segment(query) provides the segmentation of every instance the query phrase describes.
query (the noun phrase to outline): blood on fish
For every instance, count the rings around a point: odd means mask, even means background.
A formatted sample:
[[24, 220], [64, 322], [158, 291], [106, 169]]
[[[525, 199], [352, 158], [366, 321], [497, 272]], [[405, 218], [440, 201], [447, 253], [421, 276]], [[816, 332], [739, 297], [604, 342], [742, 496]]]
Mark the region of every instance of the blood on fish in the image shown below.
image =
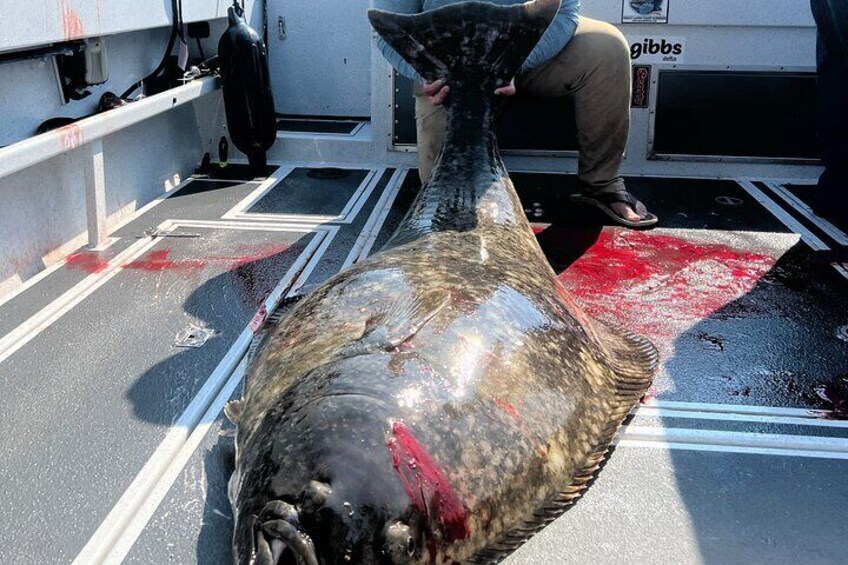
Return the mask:
[[514, 420], [519, 421], [521, 420], [519, 413], [513, 404], [507, 402], [500, 399], [496, 399], [495, 404], [498, 408], [513, 418]]
[[267, 316], [267, 308], [265, 304], [263, 304], [254, 316], [251, 321], [249, 325], [251, 332], [255, 334], [260, 333], [264, 326]]
[[92, 274], [99, 273], [105, 270], [108, 266], [108, 262], [103, 259], [96, 254], [89, 252], [82, 252], [69, 256], [65, 263], [72, 268], [80, 269]]
[[417, 510], [425, 516], [439, 520], [445, 539], [450, 542], [467, 538], [470, 534], [467, 523], [466, 510], [447, 478], [426, 450], [402, 422], [392, 422], [391, 436], [387, 441], [387, 446], [392, 456], [394, 467], [410, 500]]

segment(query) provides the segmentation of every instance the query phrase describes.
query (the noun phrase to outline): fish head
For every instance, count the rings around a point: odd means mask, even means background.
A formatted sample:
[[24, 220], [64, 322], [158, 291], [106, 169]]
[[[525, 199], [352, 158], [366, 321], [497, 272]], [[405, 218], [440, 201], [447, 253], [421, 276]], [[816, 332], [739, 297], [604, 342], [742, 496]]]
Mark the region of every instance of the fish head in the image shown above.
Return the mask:
[[384, 565], [426, 563], [433, 549], [432, 530], [409, 495], [410, 483], [399, 476], [399, 467], [406, 470], [403, 451], [399, 452], [391, 433], [392, 425], [381, 412], [381, 402], [362, 396], [338, 394], [306, 404], [309, 410], [287, 412], [286, 418], [297, 419], [296, 427], [270, 420], [258, 434], [266, 440], [245, 444], [230, 485], [235, 519], [233, 546], [235, 561], [238, 565], [369, 563]]
[[[236, 521], [234, 545], [238, 565], [276, 563], [289, 554], [301, 560], [292, 563], [342, 563], [407, 564], [426, 563], [455, 549], [454, 544], [469, 537], [465, 507], [425, 422], [418, 425], [397, 418], [397, 414], [409, 409], [409, 382], [391, 368], [391, 355], [357, 355], [320, 366], [288, 389], [276, 408], [253, 417], [250, 410], [260, 411], [248, 404], [239, 424], [240, 444], [231, 491]], [[435, 384], [424, 387], [416, 397], [422, 405], [437, 398], [442, 389]], [[264, 554], [266, 561], [250, 560]]]
[[278, 500], [269, 502], [258, 512], [244, 513], [238, 516], [234, 544], [235, 562], [239, 565], [313, 565], [337, 563], [367, 563], [385, 565], [410, 565], [428, 562], [423, 524], [408, 512], [392, 514], [386, 508], [362, 507], [357, 510], [346, 499], [356, 500], [355, 493], [345, 493], [344, 484], [336, 491], [325, 482], [311, 481], [295, 504]]

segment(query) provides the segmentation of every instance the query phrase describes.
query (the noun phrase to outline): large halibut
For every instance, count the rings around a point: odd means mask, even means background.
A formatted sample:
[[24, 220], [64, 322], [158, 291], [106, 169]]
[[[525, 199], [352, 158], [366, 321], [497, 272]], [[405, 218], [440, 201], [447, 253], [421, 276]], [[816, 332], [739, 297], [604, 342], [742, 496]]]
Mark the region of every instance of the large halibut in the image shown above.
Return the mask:
[[648, 340], [586, 318], [562, 287], [539, 247], [498, 153], [493, 127], [494, 90], [514, 76], [554, 17], [559, 0], [538, 0], [508, 7], [468, 2], [409, 17], [371, 10], [371, 25], [428, 80], [445, 79], [451, 87], [447, 138], [439, 161], [400, 227], [383, 250], [323, 284], [293, 308], [258, 353], [247, 375], [244, 399], [228, 411], [237, 424], [237, 462], [229, 489], [236, 519], [233, 543], [234, 558], [238, 564], [443, 563], [498, 561], [563, 512], [579, 496], [604, 457], [616, 430], [652, 381], [659, 359]]

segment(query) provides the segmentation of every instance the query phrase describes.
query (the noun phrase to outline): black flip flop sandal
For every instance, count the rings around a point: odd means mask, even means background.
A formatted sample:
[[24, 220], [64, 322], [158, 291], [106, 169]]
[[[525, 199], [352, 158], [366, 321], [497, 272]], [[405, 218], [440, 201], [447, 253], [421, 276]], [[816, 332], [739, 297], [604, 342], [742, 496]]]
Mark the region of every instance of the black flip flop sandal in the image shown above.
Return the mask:
[[659, 220], [655, 215], [648, 212], [646, 216], [638, 221], [631, 221], [619, 215], [609, 206], [614, 203], [621, 203], [628, 204], [635, 211], [640, 203], [633, 195], [625, 191], [616, 193], [603, 193], [593, 196], [588, 196], [581, 194], [575, 194], [571, 196], [572, 201], [596, 207], [618, 223], [623, 226], [636, 229], [652, 227], [657, 224]]

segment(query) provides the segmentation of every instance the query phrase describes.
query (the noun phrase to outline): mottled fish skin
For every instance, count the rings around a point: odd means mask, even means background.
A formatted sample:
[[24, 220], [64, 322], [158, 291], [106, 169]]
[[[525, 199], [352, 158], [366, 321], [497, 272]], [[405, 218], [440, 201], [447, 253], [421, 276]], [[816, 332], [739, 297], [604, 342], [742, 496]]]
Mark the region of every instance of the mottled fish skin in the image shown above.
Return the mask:
[[[394, 237], [382, 251], [329, 280], [296, 305], [265, 344], [250, 368], [238, 417], [237, 468], [230, 487], [236, 519], [234, 554], [237, 563], [271, 563], [270, 542], [297, 530], [299, 549], [292, 549], [299, 563], [444, 563], [497, 561], [564, 510], [585, 487], [621, 422], [649, 386], [657, 363], [656, 352], [647, 341], [589, 320], [565, 292], [537, 244], [498, 152], [491, 128], [493, 77], [470, 82], [453, 77], [448, 136], [442, 157]], [[559, 1], [539, 0], [523, 7], [505, 8], [469, 3], [433, 11], [429, 28], [448, 30], [458, 22], [494, 39], [492, 46], [469, 45], [490, 58], [498, 52], [497, 39], [512, 38], [510, 68], [491, 75], [514, 73], [555, 13]], [[427, 14], [410, 18], [371, 13], [374, 26], [402, 53]], [[528, 29], [506, 33], [496, 26], [507, 17]], [[455, 62], [441, 63], [443, 76], [456, 74]], [[432, 69], [407, 56], [425, 77]]]

